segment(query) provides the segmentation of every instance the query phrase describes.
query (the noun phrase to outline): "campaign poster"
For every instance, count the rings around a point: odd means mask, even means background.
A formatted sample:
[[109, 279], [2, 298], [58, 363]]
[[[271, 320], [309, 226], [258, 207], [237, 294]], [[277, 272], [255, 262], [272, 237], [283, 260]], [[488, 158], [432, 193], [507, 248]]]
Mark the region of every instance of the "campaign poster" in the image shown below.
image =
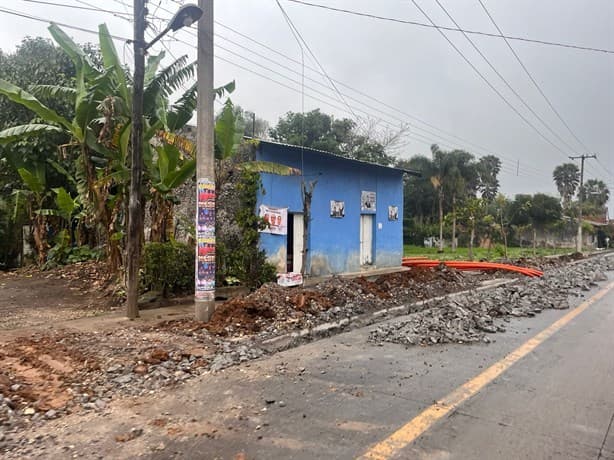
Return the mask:
[[361, 191], [361, 211], [369, 211], [376, 212], [376, 192], [370, 191]]
[[397, 221], [398, 219], [398, 206], [388, 206], [388, 220], [391, 221]]
[[282, 235], [287, 235], [287, 208], [278, 208], [265, 205], [261, 205], [259, 209], [259, 216], [264, 219], [267, 224], [266, 228], [260, 230], [261, 232]]
[[214, 234], [215, 226], [215, 199], [216, 195], [214, 182], [204, 179], [199, 179], [197, 186], [197, 232], [209, 234]]
[[343, 201], [331, 200], [330, 203], [330, 217], [335, 218], [343, 218], [345, 215], [345, 202]]
[[197, 203], [196, 248], [195, 287], [195, 297], [200, 300], [209, 300], [213, 301], [215, 296], [215, 251], [216, 247], [215, 240], [215, 201], [216, 195], [214, 182], [208, 179], [200, 178], [197, 183]]

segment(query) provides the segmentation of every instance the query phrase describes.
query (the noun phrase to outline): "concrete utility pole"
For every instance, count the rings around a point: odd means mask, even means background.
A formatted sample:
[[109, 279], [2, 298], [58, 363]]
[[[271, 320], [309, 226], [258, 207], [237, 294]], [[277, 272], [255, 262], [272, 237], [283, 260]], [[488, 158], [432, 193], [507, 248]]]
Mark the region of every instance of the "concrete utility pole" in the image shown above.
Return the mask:
[[577, 156], [570, 156], [569, 158], [572, 160], [581, 159], [581, 168], [579, 190], [579, 203], [578, 226], [577, 231], [576, 252], [582, 252], [582, 227], [583, 213], [582, 208], [583, 200], [582, 189], [583, 185], [584, 169], [584, 164], [585, 160], [590, 158], [597, 159], [596, 155], [589, 155], [584, 154]]
[[139, 269], [142, 229], [142, 171], [143, 167], [142, 150], [142, 132], [144, 65], [145, 43], [144, 39], [145, 23], [145, 0], [134, 0], [134, 62], [131, 145], [131, 177], [129, 193], [127, 250], [127, 293], [126, 316], [131, 319], [139, 317], [138, 302]]
[[195, 319], [208, 322], [215, 309], [215, 174], [214, 147], [214, 102], [213, 79], [214, 75], [213, 56], [213, 38], [214, 16], [213, 0], [199, 0], [199, 6], [203, 12], [203, 17], [198, 24], [198, 40], [197, 69], [198, 91], [197, 118], [197, 164], [196, 168], [197, 184], [197, 207], [196, 226], [197, 234], [195, 280]]

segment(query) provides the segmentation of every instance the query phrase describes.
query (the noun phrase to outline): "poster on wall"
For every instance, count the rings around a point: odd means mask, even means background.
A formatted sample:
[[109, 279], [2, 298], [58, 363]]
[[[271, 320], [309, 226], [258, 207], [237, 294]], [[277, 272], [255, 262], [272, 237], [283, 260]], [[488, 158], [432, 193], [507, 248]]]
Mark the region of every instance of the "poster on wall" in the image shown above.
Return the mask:
[[216, 195], [214, 182], [205, 178], [200, 178], [197, 183], [197, 215], [196, 230], [197, 249], [195, 281], [195, 297], [200, 300], [214, 300], [215, 294], [215, 201]]
[[398, 206], [388, 206], [388, 220], [391, 221], [397, 221], [398, 219]]
[[288, 208], [282, 208], [272, 207], [265, 205], [261, 205], [259, 209], [259, 216], [267, 222], [268, 226], [259, 232], [281, 235], [287, 235], [287, 212]]
[[371, 211], [376, 212], [376, 192], [368, 191], [361, 191], [361, 211]]
[[330, 217], [335, 218], [343, 218], [345, 215], [345, 205], [344, 201], [331, 200], [330, 203]]

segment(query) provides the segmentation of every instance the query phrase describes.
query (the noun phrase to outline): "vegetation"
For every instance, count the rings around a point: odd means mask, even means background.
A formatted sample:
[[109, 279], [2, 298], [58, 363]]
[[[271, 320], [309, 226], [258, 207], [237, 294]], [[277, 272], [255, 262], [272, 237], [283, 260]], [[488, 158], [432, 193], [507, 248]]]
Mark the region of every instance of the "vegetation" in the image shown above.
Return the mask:
[[[439, 252], [437, 248], [431, 248], [413, 245], [404, 245], [404, 256], [413, 257], [418, 257], [422, 256], [438, 260], [469, 260], [469, 247], [458, 247], [456, 251], [452, 251], [451, 248], [444, 248], [444, 252]], [[535, 254], [532, 248], [509, 247], [507, 258], [512, 259], [537, 256], [546, 256], [568, 254], [575, 251], [574, 249], [566, 248], [537, 248]], [[506, 258], [504, 255], [504, 249], [502, 245], [498, 245], [493, 248], [474, 248], [474, 259], [488, 261]]]
[[[99, 46], [79, 46], [55, 24], [48, 28], [57, 46], [42, 38], [25, 39], [13, 54], [0, 53], [0, 268], [20, 263], [22, 233], [25, 228], [35, 251], [35, 262], [42, 268], [89, 259], [105, 259], [109, 272], [121, 276], [124, 258], [130, 160], [132, 76], [121, 62], [105, 25], [99, 27]], [[218, 227], [217, 274], [220, 285], [234, 279], [253, 288], [273, 278], [274, 272], [258, 247], [259, 230], [264, 223], [254, 214], [260, 173], [301, 174], [298, 170], [277, 164], [254, 161], [253, 152], [256, 141], [245, 141], [242, 136], [271, 137], [275, 140], [320, 149], [350, 158], [420, 171], [422, 176], [404, 179], [404, 243], [421, 246], [432, 236], [437, 248], [423, 248], [424, 253], [438, 251], [445, 257], [452, 253], [471, 258], [515, 256], [517, 250], [507, 246], [532, 245], [531, 253], [540, 254], [540, 240], [571, 233], [581, 200], [584, 216], [594, 220], [604, 215], [610, 192], [604, 182], [589, 178], [580, 188], [578, 167], [572, 163], [561, 164], [553, 170], [553, 179], [562, 200], [543, 194], [520, 194], [511, 199], [499, 194], [500, 159], [492, 155], [479, 158], [461, 149], [447, 151], [433, 144], [428, 155], [399, 161], [394, 153], [404, 135], [404, 128], [392, 133], [376, 129], [375, 124], [334, 117], [316, 110], [303, 114], [289, 112], [273, 127], [227, 99], [216, 119], [215, 144]], [[174, 209], [179, 200], [177, 190], [195, 175], [194, 145], [180, 135], [196, 108], [197, 86], [193, 85], [172, 102], [170, 98], [195, 76], [195, 64], [182, 57], [163, 68], [163, 54], [149, 56], [145, 73], [143, 213], [150, 213], [149, 243], [144, 254], [145, 286], [171, 292], [187, 289], [193, 284], [194, 250], [174, 241]], [[302, 182], [306, 236], [309, 225], [308, 203], [316, 181]], [[234, 91], [234, 82], [216, 90], [218, 98]], [[588, 232], [595, 230], [586, 222]], [[469, 249], [457, 249], [457, 243]]]
[[161, 291], [164, 297], [171, 293], [189, 293], [194, 291], [194, 278], [195, 256], [194, 247], [190, 245], [173, 241], [168, 242], [149, 242], [144, 245], [143, 256], [143, 275], [141, 283], [144, 290]]

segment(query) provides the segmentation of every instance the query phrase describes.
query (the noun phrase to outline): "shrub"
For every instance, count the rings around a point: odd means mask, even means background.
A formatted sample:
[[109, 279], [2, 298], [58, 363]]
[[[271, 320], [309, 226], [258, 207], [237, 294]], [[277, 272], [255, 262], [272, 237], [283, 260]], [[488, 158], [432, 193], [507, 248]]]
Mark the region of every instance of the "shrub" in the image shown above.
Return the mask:
[[182, 243], [172, 241], [161, 243], [148, 243], [144, 246], [142, 283], [145, 290], [154, 290], [161, 291], [165, 297], [170, 293], [191, 293], [194, 289], [195, 265], [195, 250], [192, 246]]

